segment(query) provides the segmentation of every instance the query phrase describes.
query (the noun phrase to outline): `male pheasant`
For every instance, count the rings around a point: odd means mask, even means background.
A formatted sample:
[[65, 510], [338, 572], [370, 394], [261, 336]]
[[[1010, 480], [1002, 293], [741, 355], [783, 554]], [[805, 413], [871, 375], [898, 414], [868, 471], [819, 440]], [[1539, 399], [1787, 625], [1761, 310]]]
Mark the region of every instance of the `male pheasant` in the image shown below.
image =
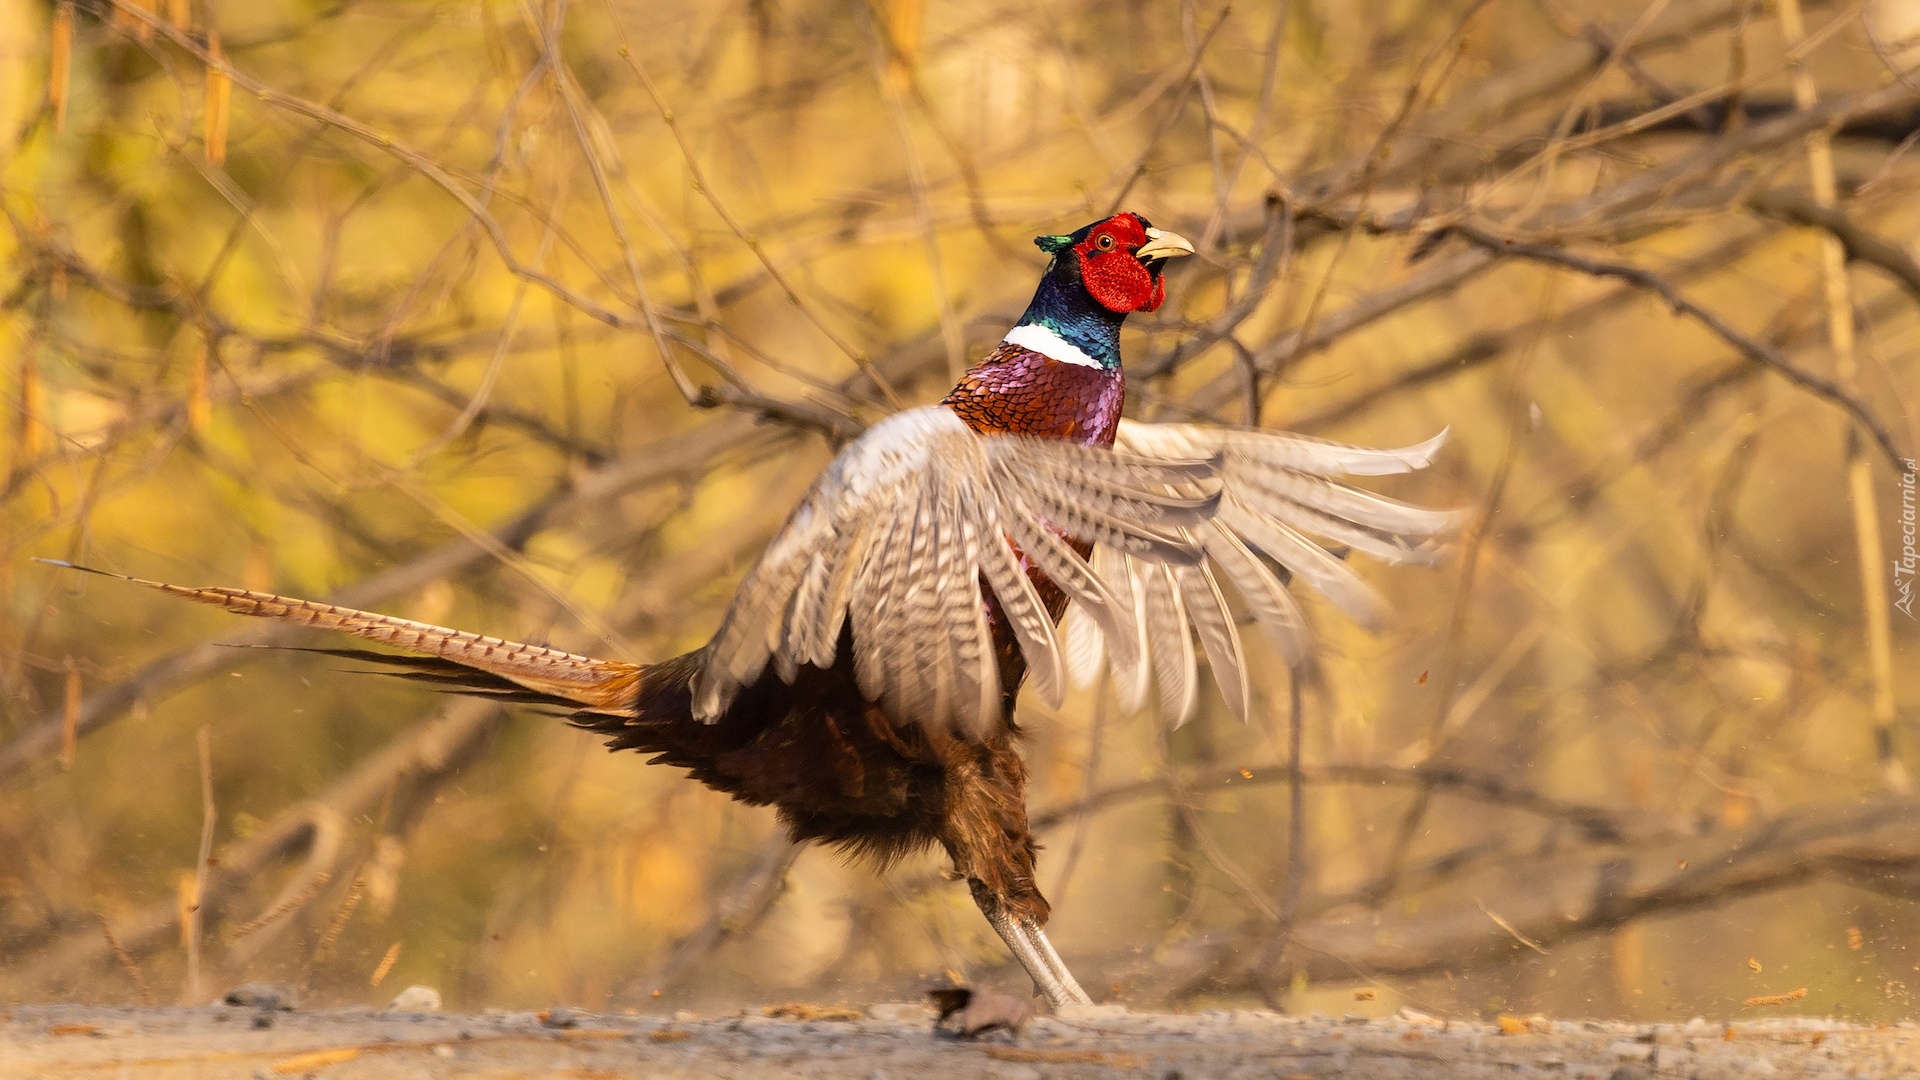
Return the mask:
[[1162, 304], [1164, 262], [1193, 252], [1187, 240], [1124, 213], [1035, 243], [1052, 257], [1025, 316], [940, 404], [903, 411], [869, 429], [830, 464], [742, 582], [716, 634], [703, 648], [650, 666], [602, 660], [356, 610], [238, 589], [145, 584], [237, 612], [342, 631], [420, 655], [354, 652], [451, 688], [568, 709], [575, 723], [752, 805], [773, 805], [795, 841], [820, 841], [885, 862], [933, 844], [942, 846], [988, 920], [1052, 1005], [1089, 1001], [1042, 931], [1050, 911], [1037, 886], [1013, 703], [1024, 681], [1049, 702], [1110, 666], [1124, 707], [1137, 709], [1154, 683], [1162, 715], [1177, 724], [1194, 709], [1197, 640], [1232, 711], [1249, 710], [1248, 664], [1223, 582], [1293, 665], [1307, 657], [1305, 623], [1285, 584], [1297, 577], [1363, 621], [1375, 618], [1375, 598], [1356, 574], [1310, 535], [1393, 562], [1430, 559], [1453, 515], [1387, 500], [1334, 478], [1406, 472], [1427, 465], [1445, 436], [1399, 450], [1368, 449], [1279, 432], [1124, 420], [1119, 330], [1126, 315]]

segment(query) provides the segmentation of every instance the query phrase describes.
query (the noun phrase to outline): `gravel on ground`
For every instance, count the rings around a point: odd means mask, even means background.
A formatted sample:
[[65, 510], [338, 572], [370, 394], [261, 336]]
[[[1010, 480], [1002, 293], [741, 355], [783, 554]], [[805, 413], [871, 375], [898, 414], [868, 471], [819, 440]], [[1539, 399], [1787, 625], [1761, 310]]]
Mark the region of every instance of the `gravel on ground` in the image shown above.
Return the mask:
[[275, 1080], [285, 1077], [521, 1080], [655, 1078], [851, 1077], [860, 1080], [1099, 1078], [1316, 1080], [1323, 1077], [1650, 1080], [1654, 1079], [1920, 1077], [1920, 1027], [1911, 1022], [1873, 1027], [1816, 1019], [1638, 1024], [1503, 1017], [1497, 1022], [1440, 1020], [1407, 1010], [1386, 1019], [1297, 1017], [1256, 1010], [1154, 1015], [1106, 1005], [1033, 1018], [1016, 1038], [1000, 1031], [970, 1042], [933, 1035], [931, 1010], [917, 1003], [877, 1005], [861, 1010], [796, 1005], [714, 1018], [599, 1015], [577, 1011], [452, 1013], [284, 1008], [279, 1004], [148, 1008], [21, 1004], [0, 1012], [0, 1078], [109, 1077], [131, 1080]]

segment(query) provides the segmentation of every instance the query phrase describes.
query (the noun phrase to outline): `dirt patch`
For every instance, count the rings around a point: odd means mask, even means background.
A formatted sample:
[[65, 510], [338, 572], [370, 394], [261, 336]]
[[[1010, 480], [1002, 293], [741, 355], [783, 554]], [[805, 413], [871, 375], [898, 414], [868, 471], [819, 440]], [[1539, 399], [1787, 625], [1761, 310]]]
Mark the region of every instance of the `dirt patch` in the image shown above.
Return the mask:
[[1042, 1077], [1263, 1078], [1593, 1078], [1597, 1080], [1844, 1077], [1920, 1077], [1920, 1025], [1868, 1028], [1819, 1019], [1641, 1025], [1532, 1019], [1520, 1024], [1439, 1021], [1408, 1013], [1384, 1020], [1300, 1018], [1255, 1011], [1147, 1015], [1105, 1006], [1031, 1021], [1017, 1040], [1001, 1033], [968, 1043], [932, 1035], [932, 1012], [916, 1005], [881, 1005], [857, 1019], [800, 1019], [798, 1009], [691, 1020], [565, 1013], [567, 1027], [554, 1026], [554, 1013], [411, 1014], [365, 1010], [270, 1011], [247, 1007], [123, 1009], [74, 1006], [16, 1006], [0, 1020], [0, 1078], [107, 1077], [153, 1080], [440, 1078], [615, 1080], [626, 1078], [995, 1078], [1031, 1080]]

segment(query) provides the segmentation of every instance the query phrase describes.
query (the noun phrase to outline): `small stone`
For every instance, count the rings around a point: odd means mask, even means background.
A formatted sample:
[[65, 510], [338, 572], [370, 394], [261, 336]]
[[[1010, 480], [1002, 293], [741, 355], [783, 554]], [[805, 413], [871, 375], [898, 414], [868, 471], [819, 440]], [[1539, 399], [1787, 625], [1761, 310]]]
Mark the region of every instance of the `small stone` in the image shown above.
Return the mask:
[[455, 1056], [455, 1051], [452, 1046], [445, 1044], [439, 1044], [434, 1047], [432, 1052], [437, 1056], [443, 1058], [451, 1058]]
[[1641, 1042], [1625, 1041], [1620, 1041], [1612, 1044], [1608, 1047], [1608, 1053], [1612, 1056], [1621, 1060], [1645, 1062], [1651, 1058], [1655, 1048], [1650, 1044]]
[[222, 1001], [225, 1005], [271, 1010], [291, 1010], [296, 1007], [297, 995], [293, 988], [269, 983], [257, 982], [244, 984], [230, 990], [223, 996]]
[[563, 1007], [555, 1007], [542, 1012], [537, 1015], [543, 1026], [559, 1029], [570, 1029], [578, 1026], [578, 1018], [572, 1011]]
[[440, 993], [434, 988], [421, 985], [412, 985], [407, 987], [394, 997], [388, 1006], [389, 1010], [401, 1012], [414, 1012], [418, 1013], [437, 1012], [442, 1009], [442, 999]]
[[680, 1022], [690, 1022], [698, 1020], [697, 1014], [687, 1010], [678, 1010], [673, 1015], [673, 1019]]

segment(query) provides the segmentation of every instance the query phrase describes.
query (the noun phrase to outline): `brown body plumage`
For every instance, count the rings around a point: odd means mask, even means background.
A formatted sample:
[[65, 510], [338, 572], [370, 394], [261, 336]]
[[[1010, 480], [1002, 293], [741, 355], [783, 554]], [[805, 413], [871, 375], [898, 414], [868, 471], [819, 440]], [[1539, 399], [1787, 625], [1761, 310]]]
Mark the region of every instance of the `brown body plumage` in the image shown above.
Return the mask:
[[[1044, 925], [1050, 909], [1034, 883], [1035, 849], [1027, 824], [1024, 801], [1025, 766], [1014, 745], [1019, 732], [1010, 722], [979, 741], [958, 738], [938, 728], [895, 721], [861, 694], [853, 669], [851, 628], [844, 629], [836, 663], [827, 669], [803, 664], [792, 683], [766, 678], [744, 689], [714, 723], [694, 719], [691, 688], [702, 667], [702, 649], [649, 666], [610, 661], [318, 602], [228, 587], [192, 588], [78, 567], [242, 614], [342, 632], [426, 655], [418, 657], [354, 650], [319, 650], [382, 665], [400, 675], [454, 690], [565, 710], [574, 725], [607, 736], [607, 748], [652, 754], [649, 763], [685, 768], [693, 779], [753, 806], [773, 806], [794, 840], [829, 844], [885, 864], [934, 844], [946, 851], [980, 903]], [[1026, 664], [1009, 634], [997, 657], [1009, 716]], [[1067, 600], [1047, 582], [1049, 609], [1056, 619]]]
[[[981, 903], [1044, 924], [1049, 910], [1035, 883], [1035, 849], [1027, 824], [1024, 800], [1025, 766], [1015, 747], [1016, 730], [1010, 723], [983, 741], [964, 740], [927, 726], [897, 722], [862, 696], [852, 669], [851, 641], [843, 641], [839, 661], [827, 669], [804, 665], [791, 685], [767, 678], [744, 690], [715, 724], [695, 722], [690, 713], [690, 687], [701, 658], [694, 652], [644, 670], [636, 723], [583, 715], [575, 723], [609, 736], [608, 747], [655, 753], [652, 762], [686, 768], [694, 779], [752, 805], [773, 805], [795, 840], [826, 843], [886, 863], [938, 843]], [[1011, 649], [1002, 666], [1007, 685], [1018, 687], [1018, 652]]]

